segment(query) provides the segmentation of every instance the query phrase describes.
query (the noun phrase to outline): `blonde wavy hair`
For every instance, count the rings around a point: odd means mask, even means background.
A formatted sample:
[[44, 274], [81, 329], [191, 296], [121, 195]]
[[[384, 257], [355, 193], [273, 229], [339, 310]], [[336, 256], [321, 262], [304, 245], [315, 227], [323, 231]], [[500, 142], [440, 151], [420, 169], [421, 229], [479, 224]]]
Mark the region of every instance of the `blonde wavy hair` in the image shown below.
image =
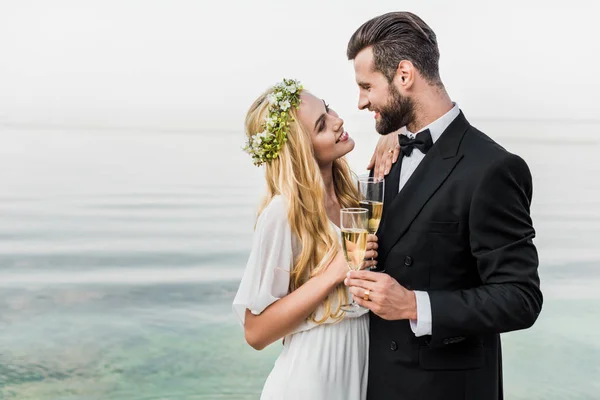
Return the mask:
[[[324, 185], [320, 170], [314, 155], [310, 134], [303, 129], [297, 118], [297, 110], [292, 107], [289, 111], [293, 117], [287, 135], [287, 141], [282, 147], [277, 158], [265, 164], [265, 174], [267, 185], [267, 193], [259, 209], [259, 216], [275, 195], [282, 195], [287, 202], [288, 218], [293, 233], [301, 244], [301, 253], [295, 260], [290, 275], [290, 291], [297, 289], [309, 279], [323, 272], [341, 248], [337, 234], [331, 227], [325, 208]], [[335, 192], [341, 207], [356, 207], [359, 196], [353, 175], [346, 160], [341, 157], [333, 162], [333, 177]], [[263, 131], [269, 105], [267, 96], [274, 92], [272, 87], [253, 102], [246, 116], [245, 127], [248, 138]], [[340, 306], [348, 301], [345, 285], [341, 284], [323, 302], [323, 312], [319, 317], [314, 311], [308, 318], [319, 325], [330, 318], [339, 320], [344, 315]]]

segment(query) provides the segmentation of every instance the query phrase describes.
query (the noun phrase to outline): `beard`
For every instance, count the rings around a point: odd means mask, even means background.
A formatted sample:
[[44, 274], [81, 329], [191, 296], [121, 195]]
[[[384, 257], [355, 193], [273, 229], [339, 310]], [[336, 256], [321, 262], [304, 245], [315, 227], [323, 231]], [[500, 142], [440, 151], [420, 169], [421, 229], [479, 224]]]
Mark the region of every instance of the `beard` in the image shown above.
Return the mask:
[[389, 88], [390, 99], [387, 105], [386, 105], [379, 110], [380, 117], [376, 124], [376, 129], [379, 134], [384, 135], [394, 132], [414, 121], [415, 111], [415, 104], [412, 98], [402, 95], [393, 84], [390, 84]]

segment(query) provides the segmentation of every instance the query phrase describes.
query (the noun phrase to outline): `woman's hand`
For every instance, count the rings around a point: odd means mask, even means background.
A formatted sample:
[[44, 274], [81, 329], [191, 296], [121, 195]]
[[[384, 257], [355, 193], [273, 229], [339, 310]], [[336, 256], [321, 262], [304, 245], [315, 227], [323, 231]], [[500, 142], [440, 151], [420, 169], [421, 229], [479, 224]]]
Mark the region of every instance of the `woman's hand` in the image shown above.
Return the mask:
[[390, 172], [392, 165], [397, 161], [400, 151], [400, 146], [398, 140], [398, 134], [394, 132], [384, 136], [381, 136], [377, 144], [376, 148], [367, 168], [368, 171], [374, 168], [374, 177], [381, 179]]
[[327, 268], [326, 272], [330, 277], [333, 281], [335, 287], [345, 279], [346, 275], [349, 270], [348, 263], [345, 257], [344, 253], [342, 249], [340, 249], [337, 254], [335, 258], [331, 261]]
[[[341, 283], [345, 279], [347, 274], [350, 269], [343, 250], [340, 250], [336, 256], [331, 262], [327, 268], [326, 273], [328, 273], [337, 284]], [[367, 244], [363, 262], [361, 269], [372, 267], [377, 265], [377, 261], [376, 259], [378, 255], [377, 251], [378, 247], [378, 240], [377, 236], [373, 234], [369, 234], [367, 237]]]
[[367, 250], [365, 254], [365, 260], [361, 268], [362, 269], [370, 268], [376, 266], [377, 262], [378, 252], [377, 253], [378, 245], [378, 237], [373, 234], [369, 234], [367, 240]]

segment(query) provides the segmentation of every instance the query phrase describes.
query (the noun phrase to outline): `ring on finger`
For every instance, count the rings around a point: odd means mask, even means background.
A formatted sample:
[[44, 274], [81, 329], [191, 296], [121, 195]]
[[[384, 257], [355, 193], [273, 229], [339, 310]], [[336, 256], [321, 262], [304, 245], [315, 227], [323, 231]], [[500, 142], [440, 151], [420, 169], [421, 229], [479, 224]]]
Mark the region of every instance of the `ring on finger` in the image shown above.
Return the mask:
[[363, 300], [368, 301], [369, 301], [369, 298], [370, 292], [367, 288], [364, 293]]

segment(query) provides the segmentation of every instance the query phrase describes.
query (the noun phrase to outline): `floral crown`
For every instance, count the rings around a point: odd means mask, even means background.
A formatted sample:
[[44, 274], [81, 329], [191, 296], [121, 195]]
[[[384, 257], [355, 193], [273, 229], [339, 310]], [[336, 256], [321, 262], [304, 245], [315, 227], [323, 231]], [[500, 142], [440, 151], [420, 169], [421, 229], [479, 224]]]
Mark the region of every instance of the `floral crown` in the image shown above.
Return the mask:
[[275, 85], [273, 92], [266, 97], [269, 103], [269, 111], [265, 122], [263, 131], [253, 135], [248, 140], [243, 150], [252, 156], [255, 165], [259, 166], [266, 162], [277, 158], [282, 145], [287, 141], [287, 134], [289, 130], [290, 122], [294, 120], [289, 111], [293, 107], [298, 108], [300, 104], [300, 93], [304, 87], [297, 80], [289, 79], [283, 79], [283, 81]]

